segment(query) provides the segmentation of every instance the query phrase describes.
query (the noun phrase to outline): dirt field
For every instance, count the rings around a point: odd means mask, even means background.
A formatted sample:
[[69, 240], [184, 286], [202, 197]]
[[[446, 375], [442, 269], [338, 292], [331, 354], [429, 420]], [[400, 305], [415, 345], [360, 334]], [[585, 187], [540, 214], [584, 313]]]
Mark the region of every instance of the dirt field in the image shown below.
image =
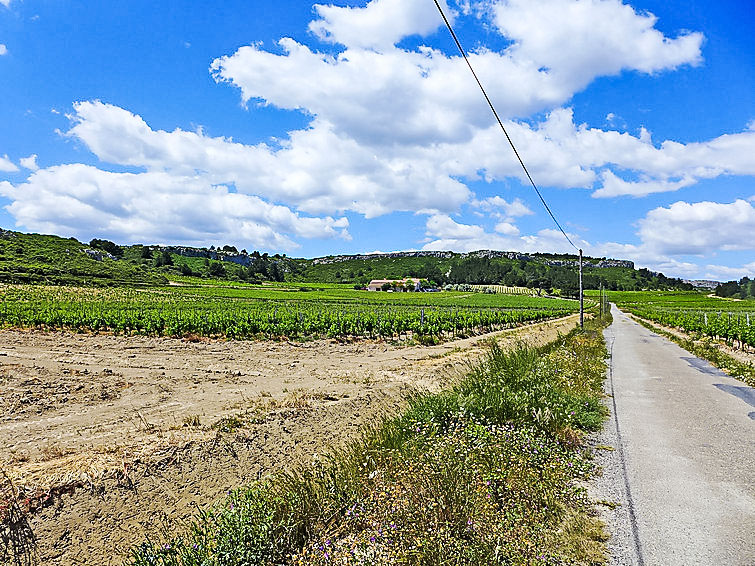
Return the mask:
[[574, 327], [575, 317], [431, 347], [401, 346], [364, 341], [345, 343], [324, 340], [302, 343], [200, 341], [0, 330], [0, 466], [37, 509], [30, 514], [30, 525], [36, 537], [40, 562], [52, 565], [87, 564], [120, 564], [130, 546], [190, 518], [198, 508], [207, 506], [233, 488], [280, 469], [297, 465], [358, 434], [361, 427], [381, 414], [397, 410], [409, 389], [434, 389], [454, 378], [484, 351], [484, 339], [494, 336], [504, 345], [523, 340], [539, 345]]

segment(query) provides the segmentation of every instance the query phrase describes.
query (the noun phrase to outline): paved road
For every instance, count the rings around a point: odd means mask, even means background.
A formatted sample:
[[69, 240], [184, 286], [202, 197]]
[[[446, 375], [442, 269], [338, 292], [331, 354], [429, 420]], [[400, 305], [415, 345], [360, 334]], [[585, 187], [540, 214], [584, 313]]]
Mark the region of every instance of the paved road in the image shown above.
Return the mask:
[[614, 323], [604, 332], [612, 355], [612, 374], [606, 387], [612, 392], [615, 410], [613, 426], [618, 442], [614, 457], [619, 464], [618, 480], [624, 479], [622, 508], [629, 526], [615, 536], [624, 548], [613, 564], [654, 565], [755, 565], [755, 390], [728, 376], [665, 339], [644, 328], [613, 307]]

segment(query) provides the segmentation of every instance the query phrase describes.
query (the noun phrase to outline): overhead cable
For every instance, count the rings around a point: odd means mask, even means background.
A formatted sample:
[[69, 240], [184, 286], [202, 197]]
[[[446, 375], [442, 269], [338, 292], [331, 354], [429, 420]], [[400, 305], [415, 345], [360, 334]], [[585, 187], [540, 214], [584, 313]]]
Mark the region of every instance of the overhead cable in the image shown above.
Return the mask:
[[451, 25], [444, 12], [438, 0], [434, 1], [446, 25], [454, 40], [459, 51], [463, 57], [484, 96], [486, 101], [516, 156], [530, 183], [537, 194], [546, 210], [560, 231], [572, 247], [578, 249], [563, 229], [548, 205], [534, 181], [515, 146], [493, 104], [470, 62], [468, 57]]

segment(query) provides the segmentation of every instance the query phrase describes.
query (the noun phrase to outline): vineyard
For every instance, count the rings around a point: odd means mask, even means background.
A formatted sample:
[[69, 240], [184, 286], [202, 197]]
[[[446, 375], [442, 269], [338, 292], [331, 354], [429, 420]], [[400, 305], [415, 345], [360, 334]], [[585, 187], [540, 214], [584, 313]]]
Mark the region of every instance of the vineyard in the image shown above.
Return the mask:
[[623, 309], [641, 318], [690, 333], [697, 334], [714, 339], [724, 340], [731, 345], [744, 349], [755, 347], [755, 301], [735, 301], [706, 296], [695, 292], [656, 293], [648, 292], [609, 292], [609, 299]]
[[260, 338], [363, 337], [370, 338], [438, 340], [512, 327], [527, 322], [540, 321], [573, 313], [579, 306], [573, 301], [533, 297], [454, 292], [432, 293], [377, 293], [332, 286], [312, 289], [305, 286], [269, 287], [224, 287], [174, 286], [148, 289], [7, 286], [0, 288], [0, 324], [7, 327], [28, 327], [82, 331], [104, 331], [127, 335], [136, 334], [177, 337], [195, 335], [241, 339]]

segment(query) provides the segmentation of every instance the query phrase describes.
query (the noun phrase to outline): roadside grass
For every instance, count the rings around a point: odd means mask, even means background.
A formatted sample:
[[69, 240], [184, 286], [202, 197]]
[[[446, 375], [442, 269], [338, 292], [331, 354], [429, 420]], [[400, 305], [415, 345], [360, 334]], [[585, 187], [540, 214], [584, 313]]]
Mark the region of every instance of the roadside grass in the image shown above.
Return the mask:
[[648, 329], [669, 339], [676, 343], [681, 347], [696, 356], [708, 361], [713, 365], [750, 386], [755, 388], [755, 364], [742, 362], [727, 354], [718, 347], [709, 338], [692, 336], [688, 337], [681, 337], [643, 319], [635, 315], [635, 319]]
[[516, 564], [603, 564], [605, 534], [599, 521], [593, 517], [584, 489], [578, 484], [592, 473], [591, 453], [581, 444], [585, 434], [599, 429], [607, 413], [600, 401], [606, 354], [598, 322], [588, 321], [584, 331], [576, 330], [541, 349], [522, 345], [508, 352], [492, 344], [486, 358], [448, 391], [412, 395], [404, 412], [364, 430], [361, 438], [296, 470], [285, 471], [230, 493], [226, 499], [200, 514], [182, 533], [159, 540], [148, 540], [133, 549], [128, 563], [134, 566], [328, 565], [337, 564], [369, 565], [388, 564], [443, 565]]

